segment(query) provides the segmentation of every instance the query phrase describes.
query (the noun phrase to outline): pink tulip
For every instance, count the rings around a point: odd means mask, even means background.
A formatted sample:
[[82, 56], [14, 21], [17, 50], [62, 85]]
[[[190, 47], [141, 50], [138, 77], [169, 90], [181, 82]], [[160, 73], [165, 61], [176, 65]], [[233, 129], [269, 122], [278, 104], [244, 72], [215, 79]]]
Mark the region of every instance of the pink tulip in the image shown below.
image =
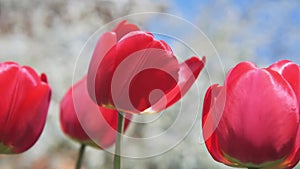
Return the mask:
[[251, 168], [268, 169], [276, 169], [291, 168], [297, 164], [300, 158], [299, 149], [300, 141], [299, 122], [300, 70], [298, 65], [289, 61], [280, 61], [267, 68], [260, 69], [250, 62], [243, 62], [239, 64], [230, 71], [227, 76], [223, 86], [215, 84], [210, 87], [207, 92], [204, 101], [202, 127], [206, 145], [210, 153], [215, 160], [230, 166]]

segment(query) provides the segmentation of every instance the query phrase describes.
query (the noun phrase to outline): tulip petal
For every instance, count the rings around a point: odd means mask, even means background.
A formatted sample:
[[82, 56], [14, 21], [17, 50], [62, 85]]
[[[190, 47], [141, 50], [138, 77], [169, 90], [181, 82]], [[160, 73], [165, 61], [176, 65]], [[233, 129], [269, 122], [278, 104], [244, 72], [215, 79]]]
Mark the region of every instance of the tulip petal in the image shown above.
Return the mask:
[[[293, 149], [293, 141], [292, 137], [296, 135], [299, 123], [298, 105], [296, 97], [290, 85], [277, 73], [263, 69], [253, 69], [244, 73], [241, 77], [240, 75], [239, 69], [234, 69], [229, 76], [233, 76], [233, 78], [229, 77], [225, 85], [226, 87], [226, 103], [223, 115], [216, 132], [218, 133], [220, 146], [224, 152], [233, 158], [239, 159], [243, 163], [248, 163], [250, 162], [258, 165], [268, 161], [276, 161], [281, 159]], [[234, 78], [239, 76], [239, 78]]]
[[300, 159], [300, 131], [298, 128], [298, 132], [296, 138], [294, 149], [292, 153], [291, 153], [289, 157], [287, 157], [285, 161], [281, 164], [279, 165], [284, 167], [287, 166], [289, 167], [284, 169], [291, 169], [295, 166], [296, 166]]
[[221, 112], [223, 112], [225, 103], [225, 88], [216, 84], [211, 86], [210, 86], [206, 93], [204, 100], [203, 108], [202, 121], [203, 135], [205, 140], [207, 140], [214, 132], [217, 127], [219, 122], [222, 115]]
[[268, 69], [273, 70], [277, 72], [283, 76], [289, 83], [294, 90], [297, 96], [298, 101], [299, 99], [299, 105], [300, 103], [300, 69], [298, 65], [290, 61], [286, 60], [282, 60], [280, 61], [275, 63], [271, 65]]
[[[17, 84], [17, 82], [18, 78], [17, 78], [16, 74], [18, 74], [19, 69], [17, 64], [10, 62], [11, 63], [3, 64], [5, 63], [0, 63], [0, 75], [1, 73], [0, 80], [0, 91], [1, 95], [6, 96], [13, 96], [15, 92], [16, 86], [11, 84]], [[1, 99], [0, 106], [0, 117], [1, 115], [0, 122], [0, 133], [4, 133], [5, 130], [4, 127], [6, 124], [9, 115], [10, 114], [6, 112], [9, 112], [11, 108], [11, 104], [12, 100], [10, 99]], [[0, 135], [0, 140], [2, 140], [3, 135]]]
[[177, 84], [180, 90], [173, 93], [173, 91], [171, 92], [170, 93], [167, 98], [168, 100], [167, 107], [168, 107], [175, 103], [187, 93], [187, 92], [193, 84], [200, 73], [204, 66], [206, 61], [206, 57], [204, 57], [200, 60], [199, 58], [195, 57], [191, 57], [191, 58], [187, 60], [183, 63], [180, 66], [179, 75], [178, 84]]
[[[89, 133], [99, 126], [100, 128], [102, 123], [94, 124], [94, 120], [98, 115], [98, 107], [89, 97], [88, 93], [83, 91], [86, 91], [86, 78], [84, 78], [78, 82], [71, 88], [68, 91], [64, 96], [60, 104], [60, 120], [61, 126], [64, 132], [69, 136], [77, 140], [89, 140], [89, 138], [85, 131], [86, 129]], [[87, 125], [83, 122], [88, 122], [89, 125]], [[89, 112], [89, 116], [85, 115]], [[85, 130], [81, 127], [84, 126]], [[78, 119], [81, 119], [80, 122]], [[79, 123], [82, 122], [83, 124]]]
[[[153, 104], [157, 102], [160, 98], [171, 90], [176, 86], [178, 77], [178, 73], [179, 65], [175, 57], [169, 57], [167, 53], [163, 50], [151, 48], [149, 49], [143, 50], [135, 53], [124, 60], [118, 67], [114, 73], [112, 81], [112, 96], [114, 104], [119, 109], [124, 111], [129, 110], [134, 113], [139, 113], [143, 112]], [[128, 65], [133, 65], [132, 67], [128, 67]]]
[[[247, 72], [254, 69], [257, 69], [256, 65], [250, 62], [241, 62], [228, 72], [227, 77], [226, 75], [225, 83], [231, 84], [235, 84], [237, 80]], [[227, 87], [231, 87], [230, 85]]]
[[202, 122], [203, 138], [204, 136], [206, 146], [209, 152], [216, 161], [223, 163], [230, 166], [238, 166], [238, 164], [233, 163], [229, 161], [225, 158], [223, 153], [219, 146], [219, 141], [217, 136], [215, 132], [216, 129], [222, 116], [221, 112], [223, 112], [225, 103], [225, 88], [216, 84], [211, 86], [210, 86], [206, 93], [204, 100], [203, 107]]
[[170, 91], [161, 99], [156, 103], [146, 110], [144, 111], [147, 112], [153, 113], [158, 112], [170, 106], [175, 103], [186, 94], [195, 81], [205, 64], [206, 59], [204, 56], [201, 61], [199, 58], [195, 57], [191, 57], [191, 58], [185, 61], [184, 63], [180, 64], [179, 77], [177, 84], [174, 88]]
[[[96, 79], [103, 77], [101, 73], [97, 73], [97, 71], [100, 65], [103, 66], [106, 71], [112, 71], [111, 68], [112, 70], [111, 64], [101, 64], [106, 58], [106, 60], [109, 59], [104, 57], [107, 53], [117, 42], [116, 34], [111, 32], [107, 32], [103, 34], [98, 41], [91, 60], [89, 67], [87, 80], [88, 86], [88, 90], [91, 98], [96, 102], [95, 90], [97, 90], [96, 93], [99, 92], [97, 87], [95, 87], [96, 83]], [[105, 92], [110, 92], [106, 89], [108, 88], [103, 88], [104, 93]], [[105, 93], [106, 95], [108, 94], [106, 93]], [[106, 84], [105, 82], [104, 85]]]
[[[295, 92], [296, 95], [299, 103], [300, 105], [300, 69], [298, 65], [288, 60], [281, 60], [271, 65], [268, 69], [271, 70], [275, 71], [282, 75], [289, 83]], [[300, 145], [300, 130], [298, 129], [295, 145], [293, 152], [281, 165], [285, 166], [289, 166], [289, 168], [293, 168], [298, 162], [300, 159], [300, 149], [299, 151]]]
[[117, 41], [118, 41], [124, 36], [128, 33], [130, 32], [137, 31], [140, 29], [134, 24], [127, 23], [127, 22], [128, 21], [124, 20], [118, 24], [113, 30], [113, 32], [115, 32], [117, 36]]
[[173, 54], [171, 50], [168, 46], [167, 44], [160, 40], [160, 41], [155, 40], [152, 34], [148, 32], [142, 31], [135, 31], [127, 34], [119, 41], [116, 47], [118, 49], [116, 49], [118, 54], [117, 59], [115, 63], [119, 64], [120, 63], [126, 58], [132, 55], [133, 53], [141, 51], [145, 49], [149, 49], [151, 50], [146, 50], [144, 55], [148, 55], [149, 56], [153, 55], [151, 49], [161, 49], [161, 51], [165, 51], [166, 52], [166, 56], [164, 57], [173, 57]]

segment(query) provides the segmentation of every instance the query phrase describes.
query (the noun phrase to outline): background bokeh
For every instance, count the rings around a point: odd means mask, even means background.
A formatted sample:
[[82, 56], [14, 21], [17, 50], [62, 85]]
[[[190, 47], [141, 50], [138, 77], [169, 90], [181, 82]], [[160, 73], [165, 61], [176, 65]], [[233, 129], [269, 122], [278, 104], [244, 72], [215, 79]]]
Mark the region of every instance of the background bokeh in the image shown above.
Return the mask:
[[[202, 38], [195, 36], [195, 32], [189, 32], [180, 28], [171, 20], [167, 23], [161, 23], [157, 20], [150, 17], [141, 19], [133, 17], [131, 21], [148, 30], [160, 30], [164, 32], [176, 30], [180, 36], [185, 36], [190, 43], [189, 47], [207, 55], [208, 62], [197, 82], [200, 91], [201, 101], [196, 121], [185, 139], [174, 148], [169, 151], [154, 157], [143, 159], [124, 158], [124, 169], [189, 169], [230, 168], [214, 161], [209, 154], [204, 146], [200, 128], [201, 108], [203, 93], [211, 83], [222, 83], [225, 73], [238, 62], [249, 60], [260, 66], [266, 66], [280, 59], [289, 59], [300, 64], [300, 6], [300, 2], [296, 0], [292, 1], [226, 1], [192, 0], [188, 1], [174, 0], [165, 1], [153, 0], [112, 0], [106, 1], [46, 0], [42, 1], [34, 0], [0, 0], [0, 61], [15, 61], [22, 65], [29, 65], [39, 72], [46, 72], [48, 80], [53, 90], [53, 94], [46, 126], [38, 142], [28, 151], [19, 155], [0, 155], [0, 169], [65, 169], [74, 168], [77, 152], [79, 145], [71, 141], [61, 132], [59, 122], [59, 103], [65, 92], [72, 84], [73, 74], [78, 56], [89, 37], [101, 27], [115, 19], [131, 14], [142, 12], [164, 12], [180, 17], [198, 27], [210, 40], [218, 52], [210, 54]], [[89, 169], [100, 168], [105, 169], [112, 168], [112, 154], [88, 147], [86, 154], [83, 168]], [[152, 127], [131, 125], [130, 132], [142, 137], [144, 133], [159, 131], [163, 128], [166, 121], [161, 120], [159, 124]], [[184, 48], [176, 41], [159, 37], [169, 42], [177, 56], [189, 57], [191, 53]], [[172, 118], [172, 114], [180, 105], [176, 104], [164, 112], [164, 116]], [[197, 96], [190, 91], [184, 99], [192, 104]], [[130, 145], [133, 151], [147, 151], [143, 145]], [[168, 138], [159, 144], [150, 146], [162, 146], [168, 144]], [[189, 126], [191, 121], [183, 120]]]

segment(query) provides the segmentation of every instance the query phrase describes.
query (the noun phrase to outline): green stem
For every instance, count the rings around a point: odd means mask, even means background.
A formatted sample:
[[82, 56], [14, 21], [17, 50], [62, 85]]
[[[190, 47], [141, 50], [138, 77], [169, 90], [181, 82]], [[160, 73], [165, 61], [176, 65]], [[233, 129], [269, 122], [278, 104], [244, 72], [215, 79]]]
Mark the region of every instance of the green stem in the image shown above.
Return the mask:
[[118, 126], [117, 131], [118, 131], [116, 139], [116, 143], [114, 159], [114, 169], [121, 169], [121, 152], [122, 140], [122, 136], [124, 128], [124, 121], [125, 119], [122, 112], [118, 112]]
[[85, 144], [81, 144], [81, 146], [79, 152], [78, 158], [76, 164], [76, 168], [74, 169], [80, 169], [82, 164], [84, 153], [86, 145]]

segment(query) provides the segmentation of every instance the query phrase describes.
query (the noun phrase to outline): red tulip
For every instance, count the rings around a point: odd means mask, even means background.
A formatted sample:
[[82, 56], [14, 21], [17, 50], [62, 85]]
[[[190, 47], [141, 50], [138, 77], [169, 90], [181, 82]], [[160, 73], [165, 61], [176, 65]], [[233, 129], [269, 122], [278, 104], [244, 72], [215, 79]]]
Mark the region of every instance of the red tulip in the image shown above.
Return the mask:
[[125, 20], [115, 27], [113, 31], [104, 33], [100, 38], [94, 51], [90, 65], [88, 75], [88, 91], [93, 100], [99, 105], [105, 107], [112, 108], [129, 113], [153, 113], [158, 112], [170, 106], [179, 100], [188, 90], [192, 85], [204, 66], [205, 62], [205, 57], [201, 60], [196, 57], [193, 57], [180, 64], [179, 64], [170, 47], [163, 40], [155, 40], [152, 34], [148, 32], [142, 31], [135, 25], [126, 23]]
[[[117, 131], [116, 131], [118, 119], [118, 112], [114, 110], [100, 107], [92, 101], [87, 92], [86, 77], [78, 82], [72, 87], [66, 93], [61, 102], [60, 109], [60, 121], [62, 129], [66, 135], [75, 140], [81, 143], [90, 145], [95, 147], [106, 148], [115, 143], [116, 135]], [[126, 116], [124, 132], [129, 124], [129, 120], [130, 116]]]
[[44, 73], [39, 77], [35, 71], [31, 68], [26, 66], [21, 66], [16, 63], [10, 62], [2, 62], [0, 65], [0, 96], [1, 100], [0, 105], [0, 153], [7, 154], [23, 152], [32, 147], [39, 137], [44, 127], [51, 96], [51, 90], [47, 82], [46, 76]]
[[252, 168], [274, 169], [291, 168], [298, 163], [300, 154], [299, 151], [300, 140], [299, 129], [299, 119], [300, 71], [299, 66], [289, 61], [280, 61], [267, 68], [259, 69], [254, 64], [247, 62], [240, 63], [229, 72], [226, 78], [224, 86], [212, 85], [208, 90], [204, 100], [202, 126], [206, 145], [210, 153], [215, 160], [230, 166]]

